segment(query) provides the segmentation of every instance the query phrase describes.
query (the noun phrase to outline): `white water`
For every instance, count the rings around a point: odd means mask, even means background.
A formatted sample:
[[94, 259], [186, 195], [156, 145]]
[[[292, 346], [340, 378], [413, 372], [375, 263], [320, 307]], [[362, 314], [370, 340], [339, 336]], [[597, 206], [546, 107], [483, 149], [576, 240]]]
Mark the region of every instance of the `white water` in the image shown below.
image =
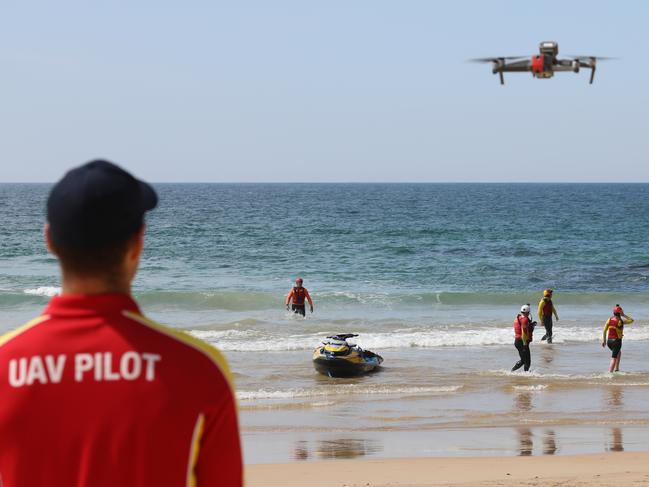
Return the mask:
[[[431, 326], [427, 329], [416, 328], [412, 329], [400, 329], [389, 332], [373, 332], [364, 333], [355, 340], [361, 347], [377, 351], [385, 349], [407, 348], [468, 347], [510, 345], [513, 341], [513, 331], [508, 327], [469, 329]], [[281, 328], [272, 333], [266, 329], [192, 330], [192, 334], [213, 344], [226, 351], [283, 351], [310, 350], [318, 346], [328, 332], [301, 334], [283, 334]], [[601, 339], [601, 329], [591, 326], [558, 326], [554, 344], [571, 343], [592, 343], [597, 346]], [[649, 327], [636, 326], [625, 329], [625, 341], [649, 341]], [[537, 328], [536, 338], [539, 344], [542, 330]]]

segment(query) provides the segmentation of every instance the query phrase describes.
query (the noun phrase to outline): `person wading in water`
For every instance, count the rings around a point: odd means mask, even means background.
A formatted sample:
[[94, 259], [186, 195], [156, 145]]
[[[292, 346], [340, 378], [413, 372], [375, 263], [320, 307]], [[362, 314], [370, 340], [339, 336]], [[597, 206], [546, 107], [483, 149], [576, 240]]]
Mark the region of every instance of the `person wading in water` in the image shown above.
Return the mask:
[[619, 371], [621, 356], [621, 351], [624, 326], [635, 322], [630, 316], [626, 316], [618, 303], [613, 310], [613, 315], [607, 320], [603, 331], [602, 340], [602, 347], [608, 346], [612, 353], [612, 357], [609, 368], [609, 372], [615, 372]]
[[521, 311], [515, 319], [513, 324], [515, 335], [514, 345], [519, 354], [520, 359], [510, 370], [515, 371], [524, 366], [524, 371], [529, 371], [531, 363], [531, 357], [529, 345], [533, 338], [533, 332], [536, 322], [531, 321], [529, 304], [526, 304], [521, 307]]
[[556, 309], [553, 304], [552, 300], [553, 290], [551, 289], [545, 289], [543, 297], [539, 303], [537, 314], [543, 325], [545, 327], [546, 333], [541, 339], [543, 341], [547, 340], [548, 343], [552, 343], [553, 335], [552, 329], [553, 327], [553, 314], [558, 322], [559, 318]]
[[311, 314], [314, 310], [313, 302], [307, 289], [303, 285], [303, 279], [299, 277], [295, 280], [295, 285], [289, 292], [285, 301], [286, 309], [289, 310], [289, 306], [292, 300], [292, 304], [290, 308], [296, 314], [306, 315], [305, 299], [309, 302]]

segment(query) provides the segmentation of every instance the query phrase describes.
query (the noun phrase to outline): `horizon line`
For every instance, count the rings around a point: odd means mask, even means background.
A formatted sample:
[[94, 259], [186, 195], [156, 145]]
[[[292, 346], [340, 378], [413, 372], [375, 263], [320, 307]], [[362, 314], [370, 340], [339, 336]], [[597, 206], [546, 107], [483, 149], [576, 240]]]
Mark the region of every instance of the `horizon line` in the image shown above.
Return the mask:
[[[480, 184], [514, 184], [537, 185], [562, 184], [640, 184], [649, 184], [649, 180], [645, 181], [153, 181], [147, 180], [146, 182], [150, 184], [239, 184], [243, 185], [248, 184], [275, 184], [279, 185], [294, 184], [379, 184], [392, 184], [396, 185], [403, 184]], [[40, 184], [44, 185], [51, 184], [55, 184], [59, 181], [0, 181], [0, 185], [5, 184]]]

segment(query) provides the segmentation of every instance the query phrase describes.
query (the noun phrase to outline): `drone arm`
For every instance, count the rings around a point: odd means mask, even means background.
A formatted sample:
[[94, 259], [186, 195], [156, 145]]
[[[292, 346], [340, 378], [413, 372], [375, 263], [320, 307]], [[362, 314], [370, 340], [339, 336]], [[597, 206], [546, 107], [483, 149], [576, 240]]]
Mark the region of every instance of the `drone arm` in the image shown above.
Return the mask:
[[591, 72], [589, 84], [593, 84], [596, 68], [595, 64], [593, 62], [593, 64], [591, 67]]
[[574, 66], [572, 62], [569, 63], [571, 64], [560, 64], [556, 66], [553, 67], [553, 71], [556, 72], [571, 72], [575, 70]]
[[500, 69], [504, 72], [525, 72], [531, 70], [531, 65], [529, 61], [526, 60], [522, 61], [513, 62], [508, 64], [504, 64]]

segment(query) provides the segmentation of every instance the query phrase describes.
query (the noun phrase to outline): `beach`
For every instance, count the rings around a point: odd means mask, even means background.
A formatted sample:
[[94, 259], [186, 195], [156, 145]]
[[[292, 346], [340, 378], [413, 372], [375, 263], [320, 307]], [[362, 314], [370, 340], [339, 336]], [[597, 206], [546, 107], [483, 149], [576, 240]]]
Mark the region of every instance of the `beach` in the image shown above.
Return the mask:
[[649, 453], [610, 453], [609, 454], [554, 457], [502, 458], [436, 458], [366, 461], [342, 460], [334, 463], [324, 462], [260, 465], [253, 465], [246, 468], [247, 487], [277, 486], [288, 487], [375, 487], [504, 486], [534, 486], [538, 487], [563, 486], [569, 487], [586, 486], [649, 486]]
[[[253, 482], [257, 472], [286, 472], [280, 486], [300, 472], [335, 467], [361, 469], [368, 465], [434, 465], [458, 462], [540, 464], [585, 455], [585, 461], [604, 454], [626, 459], [649, 448], [649, 363], [646, 359], [649, 342], [649, 258], [645, 248], [649, 235], [649, 185], [620, 185], [614, 189], [626, 197], [602, 198], [602, 185], [529, 185], [525, 200], [516, 197], [516, 185], [501, 184], [350, 184], [158, 184], [161, 206], [150, 214], [142, 265], [132, 290], [144, 313], [158, 322], [184, 330], [220, 349], [228, 359], [236, 385], [245, 460]], [[7, 332], [37, 315], [60, 289], [57, 265], [42, 243], [43, 207], [49, 185], [0, 185], [0, 217], [5, 222], [0, 273], [0, 331]], [[333, 333], [359, 333], [353, 341], [385, 358], [380, 371], [362, 377], [336, 379], [317, 374], [311, 362], [312, 350]], [[544, 287], [552, 287], [560, 320], [554, 323], [554, 343], [541, 342], [542, 328], [537, 328], [531, 348], [531, 372], [510, 372], [517, 359], [512, 323], [523, 303], [531, 303], [533, 316]], [[621, 373], [607, 373], [610, 351], [601, 347], [602, 327], [617, 302], [637, 321], [625, 329]], [[315, 303], [315, 312], [302, 319], [284, 310], [284, 298], [296, 276], [301, 276]], [[457, 471], [468, 475], [474, 468], [457, 467]], [[372, 481], [389, 481], [388, 473]]]

